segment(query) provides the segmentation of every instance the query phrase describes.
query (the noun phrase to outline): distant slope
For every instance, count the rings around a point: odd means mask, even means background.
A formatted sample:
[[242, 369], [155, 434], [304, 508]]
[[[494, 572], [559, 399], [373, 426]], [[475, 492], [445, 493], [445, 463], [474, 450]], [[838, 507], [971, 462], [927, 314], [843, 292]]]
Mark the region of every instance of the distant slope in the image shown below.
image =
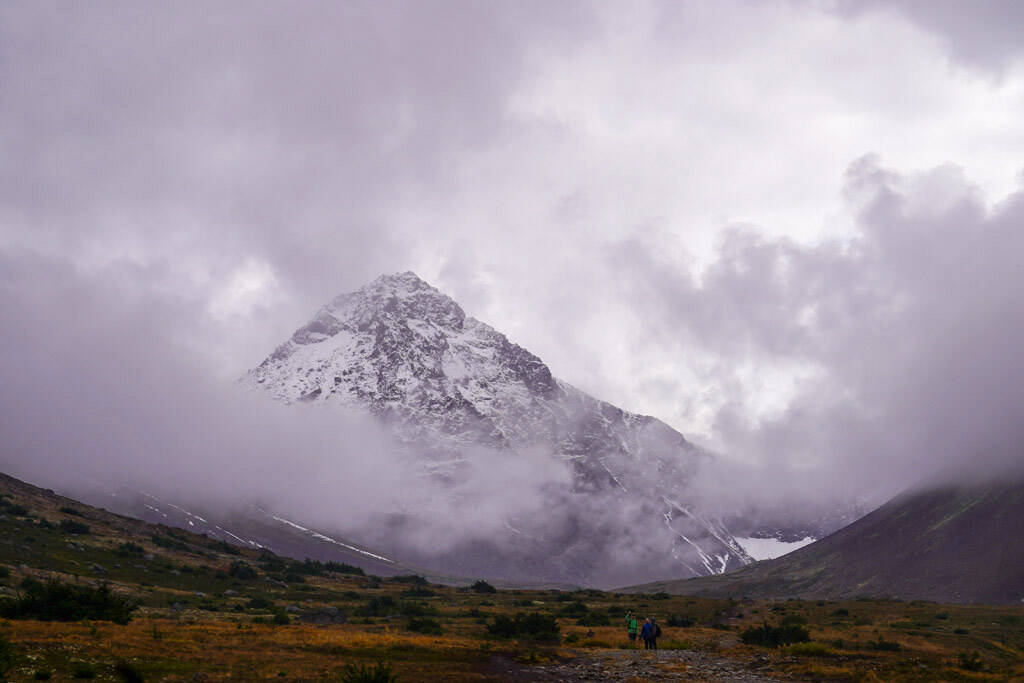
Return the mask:
[[[44, 489], [0, 472], [0, 565], [23, 566], [27, 575], [37, 575], [40, 570], [75, 575], [89, 568], [92, 559], [100, 559], [105, 564], [102, 572], [89, 571], [96, 577], [117, 580], [120, 573], [132, 574], [129, 562], [112, 551], [123, 543], [133, 543], [154, 557], [186, 563], [230, 562], [241, 558], [256, 563], [269, 556], [299, 562], [309, 559], [352, 567], [373, 576], [417, 575], [437, 584], [463, 586], [472, 584], [478, 577], [465, 577], [437, 572], [376, 555], [371, 552], [263, 512], [261, 519], [255, 516], [226, 520], [228, 528], [245, 530], [246, 535], [261, 541], [240, 538], [213, 521], [149, 496], [148, 519], [122, 514]], [[55, 548], [40, 541], [45, 529], [60, 532], [60, 521], [80, 522], [90, 529], [84, 536], [64, 535], [68, 543], [60, 542]], [[498, 588], [549, 589], [577, 589], [573, 584], [492, 581]], [[115, 557], [115, 564], [108, 564], [109, 556], [78, 555], [89, 547]], [[30, 542], [17, 544], [7, 536], [25, 533]], [[133, 510], [138, 506], [132, 502], [124, 507]], [[25, 513], [11, 514], [19, 506]], [[8, 591], [0, 584], [0, 594]]]
[[720, 597], [839, 599], [867, 596], [966, 603], [1021, 603], [1024, 595], [1024, 482], [948, 487], [907, 491], [853, 524], [821, 540], [778, 559], [757, 563], [727, 575], [651, 583], [625, 590], [636, 592], [666, 591], [670, 593]]

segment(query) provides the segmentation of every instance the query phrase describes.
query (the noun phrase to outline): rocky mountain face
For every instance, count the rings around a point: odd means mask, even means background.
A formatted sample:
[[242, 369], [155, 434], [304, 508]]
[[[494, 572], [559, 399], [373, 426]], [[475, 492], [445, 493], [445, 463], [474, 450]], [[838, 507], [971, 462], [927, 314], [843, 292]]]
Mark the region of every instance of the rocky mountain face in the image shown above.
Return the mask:
[[[388, 423], [429, 476], [458, 478], [460, 469], [470, 464], [486, 467], [487, 452], [515, 453], [540, 450], [572, 468], [572, 484], [552, 492], [548, 511], [531, 520], [508, 519], [509, 536], [482, 543], [477, 540], [439, 558], [409, 547], [388, 550], [440, 571], [526, 579], [610, 583], [622, 578], [715, 574], [741, 567], [752, 560], [719, 520], [703, 514], [692, 504], [696, 470], [711, 457], [660, 420], [623, 411], [556, 378], [542, 360], [489, 326], [466, 315], [458, 304], [410, 272], [379, 277], [358, 291], [336, 297], [241, 381], [247, 386], [288, 404], [322, 404], [371, 414]], [[384, 528], [373, 542], [388, 545], [388, 532]]]
[[829, 536], [775, 560], [759, 562], [728, 575], [648, 584], [637, 589], [717, 597], [848, 599], [864, 596], [945, 602], [1020, 604], [1024, 599], [1024, 539], [1019, 531], [1024, 525], [1024, 481], [1007, 478], [998, 482], [924, 486], [905, 492], [869, 514]]

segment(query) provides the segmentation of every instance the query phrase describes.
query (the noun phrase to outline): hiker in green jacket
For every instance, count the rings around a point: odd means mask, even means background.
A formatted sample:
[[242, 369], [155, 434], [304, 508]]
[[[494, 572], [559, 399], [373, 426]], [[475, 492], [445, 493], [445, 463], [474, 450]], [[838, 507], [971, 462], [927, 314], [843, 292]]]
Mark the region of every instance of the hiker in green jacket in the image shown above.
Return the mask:
[[627, 634], [631, 643], [635, 643], [638, 631], [638, 619], [631, 612], [627, 612], [625, 619], [627, 630]]

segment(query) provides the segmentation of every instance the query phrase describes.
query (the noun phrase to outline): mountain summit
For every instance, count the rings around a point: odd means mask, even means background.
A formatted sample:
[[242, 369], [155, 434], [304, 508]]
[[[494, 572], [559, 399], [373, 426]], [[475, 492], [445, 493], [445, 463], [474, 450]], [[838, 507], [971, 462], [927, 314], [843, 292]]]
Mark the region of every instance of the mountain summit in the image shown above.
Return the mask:
[[496, 569], [531, 579], [614, 581], [617, 574], [635, 577], [636, 565], [647, 575], [673, 576], [720, 573], [749, 563], [751, 559], [720, 522], [695, 508], [694, 478], [700, 465], [711, 457], [656, 418], [633, 414], [599, 400], [554, 377], [542, 360], [488, 325], [468, 316], [456, 302], [409, 271], [380, 277], [356, 291], [336, 297], [243, 379], [246, 384], [288, 404], [322, 403], [370, 413], [386, 421], [433, 473], [481, 459], [479, 447], [513, 453], [538, 448], [573, 468], [572, 488], [551, 501], [550, 524], [525, 534], [532, 542], [518, 538], [513, 552], [497, 538], [489, 549], [467, 549], [463, 556], [442, 558], [438, 570], [481, 573]]

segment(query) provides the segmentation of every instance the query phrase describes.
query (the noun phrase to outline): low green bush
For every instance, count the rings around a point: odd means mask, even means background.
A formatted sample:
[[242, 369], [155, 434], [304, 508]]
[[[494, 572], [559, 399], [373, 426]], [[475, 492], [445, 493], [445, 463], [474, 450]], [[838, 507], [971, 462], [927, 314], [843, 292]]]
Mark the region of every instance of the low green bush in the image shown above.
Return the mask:
[[61, 531], [75, 535], [86, 535], [90, 533], [90, 527], [84, 523], [72, 520], [61, 520], [58, 525]]
[[431, 635], [440, 635], [443, 633], [441, 623], [435, 619], [424, 617], [415, 617], [410, 619], [407, 625], [408, 630], [415, 632]]
[[131, 613], [137, 606], [132, 602], [114, 595], [106, 583], [97, 588], [66, 584], [53, 580], [44, 583], [27, 578], [22, 584], [22, 593], [17, 598], [0, 601], [0, 616], [13, 619], [35, 619], [43, 621], [77, 621], [85, 619], [110, 621], [125, 625], [131, 618]]
[[6, 677], [15, 664], [16, 654], [14, 647], [5, 634], [0, 634], [0, 677]]
[[608, 626], [612, 624], [609, 615], [603, 612], [590, 612], [583, 615], [577, 620], [577, 624], [581, 626], [594, 627]]
[[478, 580], [471, 586], [471, 590], [478, 593], [487, 594], [496, 593], [497, 589], [489, 583], [483, 580]]
[[247, 607], [251, 609], [271, 609], [275, 604], [270, 600], [262, 596], [257, 596], [250, 599], [246, 604]]
[[785, 645], [809, 641], [810, 637], [807, 629], [800, 625], [795, 624], [775, 626], [764, 621], [762, 625], [748, 628], [741, 633], [741, 641], [747, 644], [778, 648]]
[[422, 586], [426, 586], [430, 584], [423, 576], [417, 575], [397, 575], [399, 576], [390, 577], [389, 581], [399, 583], [404, 583]]
[[387, 616], [398, 612], [398, 603], [395, 598], [389, 595], [381, 595], [370, 599], [365, 606], [355, 610], [356, 615], [361, 616]]
[[517, 613], [512, 617], [501, 615], [496, 616], [493, 622], [487, 626], [487, 632], [494, 637], [507, 639], [520, 638], [541, 641], [558, 642], [560, 630], [554, 615], [535, 613]]
[[902, 647], [899, 642], [886, 640], [881, 637], [876, 641], [868, 641], [867, 644], [868, 649], [879, 651], [899, 651]]
[[96, 670], [91, 664], [76, 664], [72, 672], [72, 677], [76, 679], [94, 679], [97, 674]]
[[246, 562], [239, 560], [235, 560], [229, 566], [228, 575], [231, 577], [242, 581], [255, 579], [258, 575], [256, 570]]
[[137, 667], [129, 662], [123, 660], [116, 663], [114, 669], [115, 673], [119, 676], [124, 683], [143, 683], [145, 679]]
[[983, 670], [983, 663], [979, 651], [973, 651], [969, 653], [964, 652], [958, 655], [959, 667], [967, 671], [977, 672]]
[[559, 614], [566, 616], [581, 616], [589, 612], [589, 608], [585, 603], [578, 601], [573, 602], [564, 606], [559, 610]]

